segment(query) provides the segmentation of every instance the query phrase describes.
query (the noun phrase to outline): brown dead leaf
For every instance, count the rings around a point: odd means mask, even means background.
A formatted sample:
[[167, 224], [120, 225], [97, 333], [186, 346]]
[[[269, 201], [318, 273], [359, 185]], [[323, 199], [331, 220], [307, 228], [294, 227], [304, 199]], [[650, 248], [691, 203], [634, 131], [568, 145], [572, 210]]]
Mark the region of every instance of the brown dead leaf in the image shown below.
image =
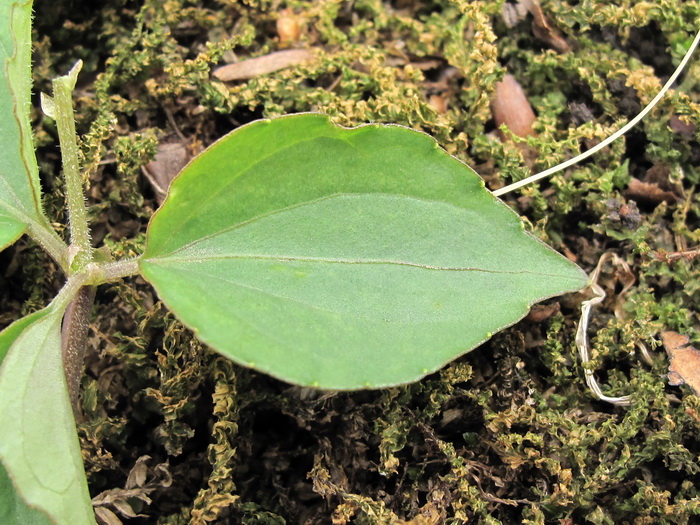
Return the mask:
[[560, 311], [560, 302], [554, 302], [554, 303], [545, 305], [539, 304], [533, 306], [527, 316], [527, 321], [537, 322], [541, 322], [549, 318]]
[[95, 513], [96, 520], [99, 525], [123, 525], [123, 523], [115, 513], [108, 509], [104, 507], [95, 507], [94, 511]]
[[630, 182], [628, 189], [626, 193], [641, 200], [655, 204], [658, 204], [664, 201], [672, 204], [684, 198], [684, 191], [682, 185], [673, 179], [671, 170], [669, 166], [661, 162], [657, 162], [647, 169], [642, 180], [632, 178]]
[[162, 204], [171, 182], [185, 166], [189, 161], [191, 157], [187, 145], [181, 142], [159, 144], [155, 158], [142, 168], [142, 172], [149, 182], [153, 189], [158, 203]]
[[275, 72], [288, 67], [294, 66], [313, 59], [315, 53], [311, 50], [303, 49], [291, 49], [274, 52], [269, 54], [220, 67], [213, 72], [214, 77], [224, 82], [242, 80], [248, 80], [263, 75]]
[[[496, 88], [491, 101], [491, 107], [492, 113], [495, 123], [499, 129], [504, 123], [513, 134], [519, 137], [525, 137], [533, 134], [532, 125], [536, 118], [533, 110], [522, 88], [515, 78], [511, 74], [506, 74], [502, 80], [496, 84]], [[504, 138], [499, 130], [499, 137]]]
[[696, 395], [700, 395], [700, 351], [690, 345], [690, 340], [688, 336], [672, 331], [668, 331], [661, 333], [662, 341], [671, 361], [669, 368], [668, 378], [670, 385], [675, 385], [688, 384]]
[[106, 525], [119, 525], [121, 521], [119, 515], [126, 518], [148, 517], [136, 510], [151, 504], [150, 494], [160, 488], [168, 488], [172, 483], [172, 478], [167, 463], [162, 463], [152, 467], [148, 467], [147, 463], [151, 458], [146, 455], [138, 458], [128, 477], [125, 488], [115, 488], [104, 491], [92, 499], [93, 506], [101, 524]]

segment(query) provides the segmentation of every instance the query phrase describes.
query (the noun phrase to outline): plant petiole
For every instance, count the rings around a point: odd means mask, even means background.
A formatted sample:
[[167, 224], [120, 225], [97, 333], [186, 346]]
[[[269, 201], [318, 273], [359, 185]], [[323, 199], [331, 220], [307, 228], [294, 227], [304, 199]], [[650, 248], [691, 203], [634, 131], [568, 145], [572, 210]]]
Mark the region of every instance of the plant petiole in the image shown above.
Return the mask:
[[96, 263], [97, 270], [99, 273], [99, 281], [94, 284], [100, 284], [115, 281], [127, 277], [139, 274], [140, 273], [139, 262], [139, 258], [129, 259], [106, 263]]

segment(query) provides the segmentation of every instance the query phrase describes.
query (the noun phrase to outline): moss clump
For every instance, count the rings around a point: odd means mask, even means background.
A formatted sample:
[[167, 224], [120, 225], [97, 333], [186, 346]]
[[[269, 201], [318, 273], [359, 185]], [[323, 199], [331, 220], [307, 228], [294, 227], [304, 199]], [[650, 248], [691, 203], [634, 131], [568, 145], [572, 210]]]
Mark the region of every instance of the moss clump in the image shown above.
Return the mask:
[[[700, 245], [699, 180], [700, 67], [696, 59], [681, 82], [638, 129], [591, 160], [507, 199], [540, 237], [590, 270], [603, 253], [614, 251], [629, 264], [638, 281], [621, 299], [614, 272], [602, 277], [612, 296], [596, 312], [592, 333], [597, 373], [615, 394], [631, 393], [635, 404], [627, 410], [598, 403], [589, 396], [572, 344], [579, 297], [561, 297], [558, 312], [543, 321], [523, 321], [421, 383], [378, 392], [328, 393], [295, 388], [233, 365], [202, 346], [161, 305], [141, 280], [100, 290], [82, 399], [85, 418], [79, 429], [93, 495], [124, 486], [129, 472], [147, 456], [150, 505], [126, 499], [144, 523], [412, 523], [624, 523], [685, 524], [698, 516], [700, 401], [688, 390], [664, 385], [665, 361], [659, 353], [652, 367], [638, 364], [638, 344], [654, 349], [657, 331], [671, 328], [698, 340], [700, 279], [697, 258], [668, 257]], [[319, 111], [347, 126], [376, 121], [404, 124], [430, 133], [451, 153], [475, 167], [492, 186], [555, 164], [609, 135], [653, 97], [681, 57], [700, 20], [700, 4], [678, 0], [592, 2], [541, 1], [543, 11], [564, 34], [572, 50], [560, 54], [534, 35], [531, 16], [506, 24], [503, 1], [334, 1], [108, 1], [100, 4], [60, 1], [35, 5], [35, 85], [42, 90], [78, 58], [85, 62], [76, 100], [95, 236], [119, 255], [140, 254], [147, 219], [158, 205], [140, 170], [154, 156], [157, 143], [181, 134], [195, 151], [249, 120], [291, 112]], [[538, 114], [534, 136], [502, 143], [494, 137], [489, 101], [504, 71], [516, 76]], [[20, 270], [32, 289], [3, 288], [2, 306], [12, 311], [35, 309], [49, 294], [56, 270], [34, 248], [19, 246], [1, 255], [2, 276]], [[210, 74], [222, 62], [263, 55], [288, 46], [316, 49], [315, 60], [245, 81], [222, 83]], [[49, 186], [58, 171], [53, 128], [35, 114], [40, 161]], [[675, 195], [665, 200], [629, 192], [635, 178]], [[293, 17], [299, 29], [295, 42], [281, 42], [275, 23], [282, 17]], [[62, 196], [59, 191], [47, 193], [47, 208], [59, 220]], [[634, 202], [640, 216], [625, 217], [621, 208]]]

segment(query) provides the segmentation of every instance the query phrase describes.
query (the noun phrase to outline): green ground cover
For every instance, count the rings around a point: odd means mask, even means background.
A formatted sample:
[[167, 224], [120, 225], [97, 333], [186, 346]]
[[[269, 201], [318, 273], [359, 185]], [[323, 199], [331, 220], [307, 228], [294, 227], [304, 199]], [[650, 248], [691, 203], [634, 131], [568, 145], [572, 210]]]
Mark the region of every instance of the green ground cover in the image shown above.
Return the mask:
[[[292, 387], [229, 362], [201, 345], [157, 300], [151, 288], [139, 279], [98, 292], [82, 395], [84, 417], [78, 426], [92, 496], [126, 523], [335, 523], [462, 523], [633, 524], [693, 523], [700, 513], [700, 402], [688, 387], [667, 385], [667, 361], [657, 333], [673, 329], [699, 343], [700, 276], [696, 256], [700, 238], [700, 90], [700, 61], [694, 59], [679, 84], [635, 131], [589, 161], [503, 199], [528, 221], [534, 234], [590, 272], [604, 253], [615, 253], [628, 263], [636, 282], [622, 295], [623, 271], [607, 266], [600, 283], [610, 294], [592, 319], [593, 364], [608, 393], [634, 396], [631, 408], [614, 407], [594, 400], [585, 384], [573, 341], [581, 296], [564, 296], [421, 383], [379, 391], [334, 394]], [[312, 111], [330, 115], [338, 124], [398, 123], [430, 133], [449, 152], [473, 167], [493, 189], [555, 164], [605, 138], [649, 102], [679, 62], [699, 25], [700, 3], [680, 1], [540, 2], [550, 24], [561, 32], [561, 42], [537, 29], [533, 14], [506, 16], [503, 1], [117, 1], [58, 0], [35, 5], [35, 91], [49, 91], [49, 79], [65, 73], [78, 58], [86, 62], [74, 97], [84, 159], [95, 242], [108, 244], [117, 255], [139, 255], [147, 222], [159, 204], [143, 170], [164, 142], [176, 142], [193, 154], [236, 127], [261, 117]], [[3, 325], [43, 306], [61, 283], [61, 273], [39, 248], [24, 242], [0, 253], [0, 321]], [[498, 140], [490, 108], [496, 84], [507, 71], [519, 81], [537, 114], [533, 135], [520, 142]], [[34, 118], [47, 210], [58, 223], [64, 216], [56, 131], [37, 109]], [[311, 49], [313, 58], [272, 73], [224, 83], [211, 75], [218, 66], [287, 49]], [[655, 356], [652, 366], [639, 361], [640, 343]]]

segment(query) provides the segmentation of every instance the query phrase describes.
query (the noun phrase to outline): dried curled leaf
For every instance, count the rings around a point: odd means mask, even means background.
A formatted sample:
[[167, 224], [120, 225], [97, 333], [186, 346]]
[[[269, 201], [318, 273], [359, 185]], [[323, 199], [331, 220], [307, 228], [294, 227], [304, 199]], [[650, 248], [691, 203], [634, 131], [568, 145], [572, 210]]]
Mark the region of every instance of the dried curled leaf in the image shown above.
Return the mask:
[[540, 5], [536, 0], [524, 0], [522, 3], [526, 5], [533, 18], [533, 32], [534, 36], [560, 53], [565, 53], [571, 50], [571, 48], [565, 39], [561, 35], [559, 31], [544, 14]]
[[700, 350], [691, 346], [689, 337], [673, 331], [668, 331], [661, 333], [662, 341], [671, 361], [668, 374], [669, 384], [675, 385], [688, 384], [696, 395], [700, 395]]

